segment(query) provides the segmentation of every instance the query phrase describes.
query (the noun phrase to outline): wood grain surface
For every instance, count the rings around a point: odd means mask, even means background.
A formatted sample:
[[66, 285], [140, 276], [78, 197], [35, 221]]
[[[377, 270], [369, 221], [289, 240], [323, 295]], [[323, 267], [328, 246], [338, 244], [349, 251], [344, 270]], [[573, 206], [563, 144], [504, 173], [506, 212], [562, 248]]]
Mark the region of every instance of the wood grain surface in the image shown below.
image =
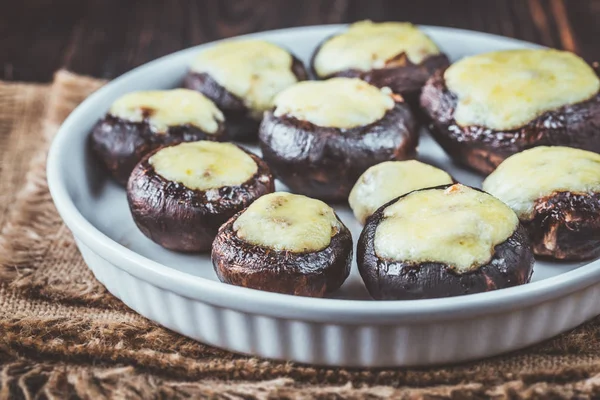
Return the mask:
[[504, 35], [577, 52], [589, 61], [600, 60], [600, 46], [595, 45], [600, 35], [600, 0], [273, 0], [21, 0], [1, 9], [0, 16], [0, 79], [43, 82], [50, 81], [55, 70], [64, 67], [78, 73], [104, 78], [113, 78], [137, 66], [156, 58], [187, 47], [218, 39], [252, 32], [296, 26], [350, 22], [363, 19], [411, 21], [415, 23], [455, 27]]

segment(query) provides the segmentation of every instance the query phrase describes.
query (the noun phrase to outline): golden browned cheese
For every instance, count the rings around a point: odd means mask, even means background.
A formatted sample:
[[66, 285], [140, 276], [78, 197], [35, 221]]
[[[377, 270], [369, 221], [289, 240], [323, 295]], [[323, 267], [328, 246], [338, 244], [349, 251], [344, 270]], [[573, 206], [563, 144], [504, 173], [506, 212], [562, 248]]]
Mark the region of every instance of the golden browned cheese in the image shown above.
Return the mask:
[[175, 89], [173, 90], [139, 91], [126, 94], [115, 101], [111, 107], [109, 113], [114, 116], [130, 122], [142, 122], [146, 116], [151, 129], [158, 133], [165, 133], [169, 127], [190, 124], [209, 134], [213, 134], [218, 130], [219, 122], [225, 121], [223, 115], [213, 102], [198, 92], [185, 89]]
[[380, 89], [359, 79], [349, 78], [334, 78], [324, 81], [306, 81], [297, 83], [278, 94], [275, 100], [275, 107], [274, 115], [278, 117], [286, 115], [324, 127], [332, 127], [346, 129], [370, 124], [377, 121], [383, 117], [387, 111], [394, 107], [394, 102], [391, 91], [386, 88]]
[[509, 130], [521, 127], [545, 112], [590, 99], [597, 93], [600, 87], [600, 81], [592, 69], [584, 60], [570, 52], [547, 49], [519, 50], [501, 51], [477, 55], [465, 58], [455, 63], [446, 70], [445, 79], [448, 89], [457, 95], [459, 100], [453, 117], [461, 127], [475, 125], [498, 130]]
[[254, 160], [246, 153], [233, 144], [208, 141], [200, 141], [196, 142], [188, 142], [165, 148], [159, 151], [149, 158], [149, 162], [157, 174], [168, 180], [180, 183], [192, 190], [206, 190], [243, 184], [256, 174], [258, 167]]
[[518, 153], [508, 158], [491, 174], [483, 181], [483, 189], [501, 200], [514, 210], [520, 218], [526, 220], [532, 217], [536, 200], [550, 195], [555, 192], [567, 191], [575, 193], [588, 194], [600, 192], [600, 154], [584, 150], [559, 146], [550, 147], [546, 146], [541, 146]]
[[494, 248], [508, 239], [515, 231], [519, 222], [514, 212], [502, 202], [490, 195], [459, 184], [455, 184], [446, 189], [434, 189], [412, 192], [384, 210], [383, 219], [377, 227], [374, 240], [375, 250], [378, 257], [386, 260], [417, 263], [428, 262], [444, 263], [453, 267], [458, 273], [465, 273], [489, 262], [494, 252]]
[[332, 237], [340, 230], [341, 226], [332, 208], [322, 201], [310, 198], [305, 196], [282, 192], [278, 192], [262, 196], [248, 207], [238, 218], [234, 223], [233, 228], [239, 238], [249, 243], [280, 251], [284, 250], [298, 253], [319, 251], [329, 246]]
[[388, 61], [404, 53], [412, 63], [419, 64], [426, 58], [433, 55], [439, 54], [439, 50], [433, 41], [413, 24], [405, 22], [392, 22], [376, 23], [367, 20], [354, 23], [349, 26], [348, 30], [325, 41], [316, 56], [314, 62], [315, 70], [320, 77], [324, 77], [346, 70], [354, 70], [367, 71], [384, 67]]
[[417, 189], [438, 186], [452, 183], [452, 177], [444, 171], [433, 166], [414, 160], [406, 161], [387, 161], [371, 167], [363, 173], [354, 186], [349, 197], [349, 203], [357, 219], [364, 224], [367, 218], [371, 215], [381, 206], [395, 198]]
[[273, 99], [276, 94], [298, 81], [292, 70], [293, 59], [289, 52], [274, 44], [259, 40], [234, 40], [217, 44], [201, 52], [192, 63], [191, 70], [200, 73], [206, 73], [227, 90], [241, 99], [247, 107], [259, 115], [273, 106]]

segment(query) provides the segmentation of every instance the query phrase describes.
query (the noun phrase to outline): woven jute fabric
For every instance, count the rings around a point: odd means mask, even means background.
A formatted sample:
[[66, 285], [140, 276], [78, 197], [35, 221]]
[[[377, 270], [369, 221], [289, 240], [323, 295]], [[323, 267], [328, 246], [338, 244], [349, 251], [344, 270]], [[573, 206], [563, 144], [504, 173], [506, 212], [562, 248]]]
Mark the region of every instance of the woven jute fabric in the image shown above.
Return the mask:
[[51, 86], [0, 83], [0, 398], [40, 399], [45, 398], [260, 398], [403, 398], [407, 399], [482, 398], [600, 398], [600, 318], [552, 340], [519, 352], [482, 361], [452, 366], [416, 369], [356, 370], [314, 367], [260, 359], [234, 354], [198, 343], [163, 328], [131, 311], [96, 281], [78, 253], [72, 237], [53, 207], [45, 178], [45, 159], [48, 146], [59, 125], [71, 110], [104, 82], [60, 71]]

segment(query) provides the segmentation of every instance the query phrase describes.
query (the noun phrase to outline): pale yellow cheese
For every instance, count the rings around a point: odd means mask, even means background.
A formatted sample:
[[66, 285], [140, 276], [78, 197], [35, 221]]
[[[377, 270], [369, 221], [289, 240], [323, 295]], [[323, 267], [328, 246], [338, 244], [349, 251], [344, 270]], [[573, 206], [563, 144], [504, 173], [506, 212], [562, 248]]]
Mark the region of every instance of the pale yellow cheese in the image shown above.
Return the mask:
[[286, 115], [301, 120], [310, 122], [318, 126], [340, 128], [344, 129], [367, 125], [381, 119], [387, 111], [394, 107], [395, 103], [391, 91], [387, 88], [380, 89], [359, 79], [347, 78], [334, 78], [323, 81], [308, 81], [300, 82], [286, 89], [277, 95], [275, 99], [275, 107], [274, 115], [278, 117]]
[[476, 125], [497, 130], [507, 130], [519, 128], [546, 112], [563, 106], [588, 100], [597, 93], [600, 87], [600, 81], [590, 66], [577, 56], [569, 52], [547, 49], [537, 50], [516, 50], [493, 52], [464, 58], [448, 68], [445, 73], [445, 81], [448, 89], [457, 95], [458, 101], [454, 116], [458, 124], [462, 126]]
[[293, 59], [289, 52], [272, 43], [258, 40], [235, 40], [217, 44], [201, 52], [192, 63], [191, 70], [195, 72], [208, 74], [227, 90], [243, 100], [246, 106], [255, 112], [257, 117], [262, 116], [262, 112], [273, 107], [273, 97], [282, 90], [298, 81], [292, 70]]
[[363, 71], [384, 68], [388, 62], [403, 53], [407, 56], [408, 60], [414, 64], [418, 64], [431, 55], [439, 54], [439, 50], [433, 41], [413, 24], [404, 22], [396, 22], [374, 23], [368, 20], [355, 23], [349, 26], [348, 30], [325, 41], [316, 55], [314, 62], [314, 67], [318, 76], [325, 77], [343, 71], [351, 69]]
[[362, 223], [380, 207], [395, 198], [414, 190], [448, 184], [452, 184], [452, 177], [444, 171], [433, 166], [414, 160], [407, 161], [390, 161], [381, 163], [371, 167], [364, 172], [353, 187], [349, 197], [349, 204], [358, 220]]
[[299, 253], [320, 251], [329, 245], [332, 237], [340, 230], [341, 225], [332, 208], [325, 203], [305, 196], [282, 192], [277, 192], [262, 196], [248, 207], [238, 218], [234, 223], [233, 228], [239, 238], [249, 243], [279, 251], [289, 251]]
[[198, 92], [185, 89], [175, 89], [173, 90], [141, 91], [129, 93], [116, 100], [111, 107], [109, 113], [114, 116], [130, 122], [141, 122], [146, 118], [152, 130], [157, 133], [165, 133], [169, 127], [190, 124], [209, 134], [213, 134], [218, 130], [219, 122], [225, 121], [223, 115], [213, 102]]
[[553, 147], [541, 146], [518, 153], [508, 158], [491, 174], [483, 181], [483, 189], [501, 200], [514, 210], [521, 219], [527, 220], [533, 217], [534, 205], [536, 200], [550, 195], [555, 192], [565, 191], [584, 194], [600, 192], [600, 155], [593, 152], [572, 148], [559, 146]]
[[180, 183], [190, 189], [204, 191], [223, 187], [240, 185], [247, 181], [256, 174], [258, 167], [254, 160], [246, 153], [234, 144], [204, 141], [188, 142], [162, 149], [149, 158], [149, 162], [157, 174], [168, 180]]
[[503, 242], [513, 234], [519, 222], [514, 212], [506, 205], [490, 195], [456, 183], [447, 189], [430, 189], [411, 193], [384, 210], [384, 218], [377, 227], [374, 240], [375, 250], [378, 257], [388, 260], [419, 263], [428, 261], [444, 263], [454, 268], [456, 272], [461, 273], [470, 271], [489, 262], [494, 252], [495, 246]]

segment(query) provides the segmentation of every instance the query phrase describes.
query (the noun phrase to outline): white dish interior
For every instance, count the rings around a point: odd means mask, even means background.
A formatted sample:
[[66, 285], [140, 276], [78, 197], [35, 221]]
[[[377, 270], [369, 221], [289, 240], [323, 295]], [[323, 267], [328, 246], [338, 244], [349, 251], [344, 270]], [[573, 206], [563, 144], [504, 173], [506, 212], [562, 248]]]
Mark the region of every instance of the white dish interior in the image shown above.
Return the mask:
[[[53, 144], [48, 163], [48, 176], [51, 192], [60, 213], [78, 241], [104, 260], [132, 276], [177, 296], [220, 307], [259, 315], [331, 323], [358, 324], [386, 324], [403, 322], [436, 321], [475, 317], [530, 306], [586, 288], [600, 280], [599, 262], [536, 262], [532, 283], [523, 286], [455, 298], [405, 301], [372, 301], [367, 294], [354, 262], [351, 275], [340, 290], [333, 294], [331, 299], [313, 299], [263, 292], [219, 283], [208, 255], [180, 254], [166, 250], [146, 238], [135, 226], [129, 212], [124, 189], [112, 182], [96, 164], [86, 149], [87, 136], [94, 123], [101, 118], [114, 100], [121, 95], [134, 90], [175, 88], [180, 85], [190, 60], [204, 46], [198, 46], [154, 61], [126, 74], [110, 83], [86, 100], [65, 122]], [[467, 55], [496, 50], [538, 46], [517, 40], [447, 28], [423, 28], [453, 61]], [[306, 63], [312, 52], [322, 39], [339, 30], [341, 25], [290, 29], [249, 35], [274, 42], [288, 48]], [[482, 177], [453, 164], [441, 149], [426, 133], [422, 131], [418, 158], [446, 170], [460, 182], [477, 187], [481, 186]], [[355, 243], [362, 229], [347, 205], [335, 205], [336, 212], [351, 230]], [[236, 350], [276, 357], [293, 358], [297, 357], [280, 356], [212, 342]], [[403, 357], [394, 361], [370, 362], [369, 365], [389, 365], [393, 363], [416, 363]], [[434, 357], [427, 362], [453, 361], [456, 357]], [[170, 326], [158, 317], [140, 312], [176, 330], [186, 330]], [[299, 361], [326, 363], [331, 361], [316, 358]], [[503, 349], [494, 349], [492, 353], [524, 345], [516, 343]], [[480, 351], [464, 357], [480, 356], [491, 352]], [[360, 362], [341, 362], [341, 364], [364, 365]], [[286, 189], [277, 181], [277, 191]], [[258, 153], [257, 146], [247, 146], [253, 151]], [[204, 335], [192, 335], [205, 341]], [[129, 305], [139, 310], [131, 301], [126, 301]]]

